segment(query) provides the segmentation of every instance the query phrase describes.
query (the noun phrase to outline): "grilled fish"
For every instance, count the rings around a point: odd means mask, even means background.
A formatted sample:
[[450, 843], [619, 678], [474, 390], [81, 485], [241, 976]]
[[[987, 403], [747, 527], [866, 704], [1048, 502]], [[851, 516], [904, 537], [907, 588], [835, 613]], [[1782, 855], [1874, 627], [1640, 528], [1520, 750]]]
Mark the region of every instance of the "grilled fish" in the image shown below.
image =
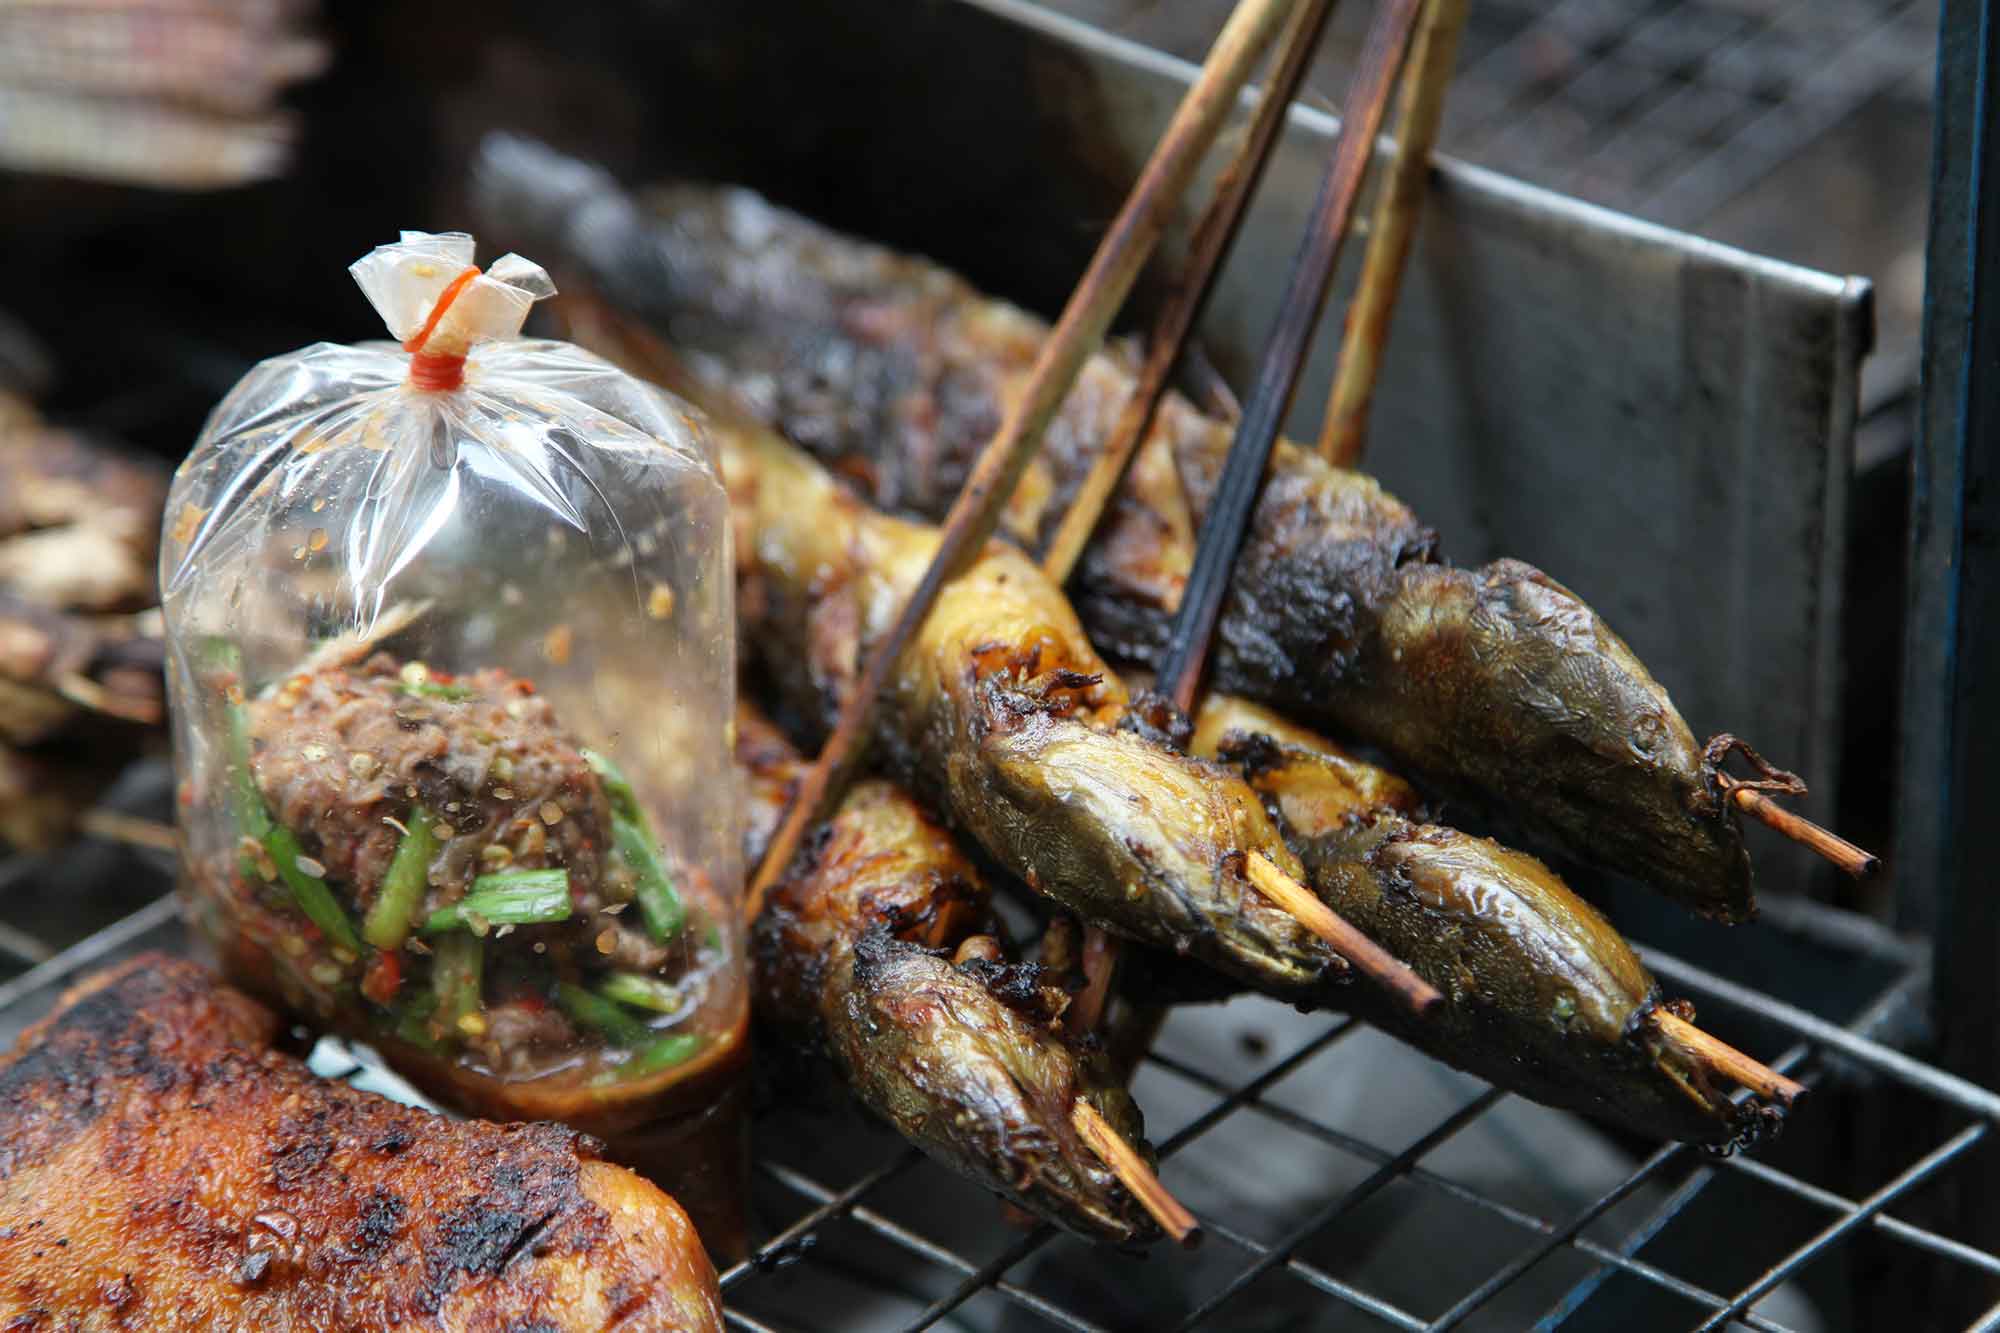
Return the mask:
[[1420, 1020], [1369, 987], [1347, 987], [1341, 1006], [1430, 1055], [1538, 1102], [1602, 1116], [1648, 1136], [1719, 1145], [1750, 1141], [1775, 1121], [1777, 1112], [1756, 1103], [1735, 1104], [1710, 1081], [1700, 1060], [1657, 1022], [1663, 1004], [1658, 985], [1613, 926], [1533, 857], [1425, 820], [1415, 792], [1397, 778], [1253, 704], [1212, 695], [1198, 713], [1192, 750], [1239, 764], [1253, 787], [1265, 795], [1308, 870], [1308, 884], [1324, 901], [1439, 989], [1447, 1000]]
[[[1321, 1002], [1347, 972], [1345, 963], [1245, 878], [1245, 853], [1259, 850], [1295, 877], [1303, 870], [1251, 789], [1233, 772], [1186, 756], [1123, 723], [1128, 717], [1126, 690], [1090, 646], [1061, 593], [1015, 547], [995, 541], [965, 573], [947, 586], [892, 677], [874, 738], [875, 754], [890, 773], [976, 839], [1001, 865], [1035, 889], [1110, 931], [1196, 959], [1264, 992], [1301, 1003]], [[711, 421], [736, 527], [739, 623], [746, 659], [758, 661], [800, 714], [830, 724], [872, 641], [885, 631], [937, 548], [936, 529], [876, 513], [800, 451], [764, 430]]]
[[[1532, 837], [1581, 860], [1635, 876], [1707, 916], [1738, 921], [1754, 914], [1749, 857], [1706, 755], [1670, 699], [1625, 644], [1580, 598], [1531, 565], [1505, 559], [1468, 571], [1439, 561], [1435, 536], [1375, 482], [1280, 440], [1234, 574], [1211, 656], [1211, 682], [1378, 746], [1437, 791], [1481, 805]], [[631, 198], [601, 171], [517, 140], [496, 139], [483, 154], [480, 185], [488, 216], [576, 266], [603, 292], [696, 355], [710, 387], [741, 400], [889, 508], [940, 516], [1026, 378], [1047, 326], [932, 264], [836, 234], [738, 189], [678, 186]], [[1150, 664], [1160, 655], [1231, 439], [1231, 428], [1170, 394], [1071, 581], [1076, 607], [1097, 643], [1113, 657]], [[1088, 363], [1013, 499], [1006, 525], [1031, 551], [1050, 538], [1133, 386], [1130, 358], [1107, 352]]]
[[[855, 1097], [936, 1161], [1083, 1238], [1129, 1246], [1157, 1239], [1158, 1227], [1076, 1132], [1070, 1117], [1078, 1099], [1087, 1101], [1128, 1141], [1145, 1153], [1141, 1113], [1098, 1053], [1064, 1034], [1054, 1021], [1067, 993], [1043, 984], [1036, 969], [985, 956], [953, 958], [991, 939], [975, 934], [988, 917], [987, 890], [948, 834], [924, 816], [909, 797], [884, 780], [866, 780], [854, 786], [771, 892], [754, 928], [758, 1015], [830, 1055]], [[751, 798], [746, 857], [754, 864], [789, 801], [803, 763], [770, 724], [747, 710], [739, 710], [737, 752]]]
[[641, 1177], [597, 1159], [591, 1140], [555, 1125], [454, 1122], [311, 1076], [299, 1062], [268, 1048], [278, 1025], [266, 1010], [184, 961], [146, 954], [82, 984], [0, 1064], [0, 1324], [10, 1329], [402, 1329], [500, 1333], [504, 1330], [721, 1330], [721, 1307], [714, 1273], [680, 1207]]

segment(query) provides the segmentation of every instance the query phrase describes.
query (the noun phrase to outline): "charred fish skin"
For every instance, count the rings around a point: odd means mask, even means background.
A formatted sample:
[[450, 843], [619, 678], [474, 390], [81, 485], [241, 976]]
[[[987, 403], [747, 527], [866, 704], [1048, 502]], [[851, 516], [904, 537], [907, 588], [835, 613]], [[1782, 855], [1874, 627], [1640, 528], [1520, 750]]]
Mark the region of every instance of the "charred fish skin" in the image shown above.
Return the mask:
[[1734, 1105], [1655, 1027], [1652, 1018], [1661, 1003], [1658, 985], [1613, 926], [1534, 857], [1422, 820], [1412, 792], [1393, 778], [1259, 708], [1211, 696], [1198, 715], [1195, 748], [1241, 765], [1251, 785], [1266, 796], [1309, 872], [1306, 882], [1328, 905], [1440, 990], [1446, 1002], [1419, 1019], [1371, 987], [1349, 987], [1341, 1007], [1435, 1058], [1543, 1104], [1596, 1115], [1652, 1137], [1723, 1147], [1753, 1138], [1763, 1127], [1760, 1107]]
[[[870, 779], [854, 786], [773, 890], [753, 930], [759, 1016], [825, 1050], [857, 1098], [935, 1160], [1084, 1239], [1126, 1247], [1145, 1245], [1160, 1234], [1141, 1206], [1080, 1138], [1069, 1118], [1077, 1100], [1087, 1101], [1144, 1154], [1143, 1118], [1094, 1050], [1085, 1048], [1030, 1012], [1038, 989], [1032, 971], [953, 961], [942, 954], [987, 916], [986, 890], [953, 841], [892, 784]], [[739, 720], [738, 758], [749, 767], [754, 806], [790, 780], [781, 746], [761, 719]]]
[[[1503, 816], [1528, 836], [1574, 858], [1638, 878], [1704, 915], [1734, 922], [1754, 915], [1750, 867], [1738, 826], [1715, 790], [1694, 737], [1659, 685], [1585, 603], [1532, 567], [1505, 559], [1472, 571], [1437, 564], [1435, 537], [1377, 484], [1280, 441], [1220, 618], [1211, 671], [1214, 686], [1275, 704], [1383, 748], [1429, 785]], [[837, 234], [737, 189], [673, 186], [634, 200], [602, 172], [516, 140], [487, 150], [479, 179], [489, 215], [535, 226], [538, 244], [575, 260], [607, 294], [684, 345], [721, 387], [892, 508], [941, 515], [1025, 378], [1047, 327], [932, 264]], [[1230, 440], [1230, 429], [1170, 395], [1073, 579], [1077, 608], [1104, 650], [1125, 660], [1156, 664]], [[1049, 539], [1132, 387], [1130, 367], [1108, 353], [1087, 365], [1014, 499], [1007, 528], [1032, 549]]]
[[[1319, 1003], [1348, 974], [1345, 964], [1295, 919], [1251, 888], [1244, 874], [1244, 854], [1260, 850], [1290, 874], [1301, 869], [1257, 798], [1236, 775], [1116, 728], [1128, 702], [1123, 686], [1096, 655], [1059, 591], [1016, 548], [996, 542], [941, 594], [887, 689], [874, 743], [888, 770], [972, 835], [1004, 866], [1034, 888], [1112, 932], [1195, 958], [1267, 993], [1298, 1003]], [[859, 668], [866, 645], [885, 630], [937, 547], [936, 530], [875, 513], [800, 451], [765, 431], [712, 422], [738, 527], [739, 621], [746, 648], [801, 710], [830, 721]]]

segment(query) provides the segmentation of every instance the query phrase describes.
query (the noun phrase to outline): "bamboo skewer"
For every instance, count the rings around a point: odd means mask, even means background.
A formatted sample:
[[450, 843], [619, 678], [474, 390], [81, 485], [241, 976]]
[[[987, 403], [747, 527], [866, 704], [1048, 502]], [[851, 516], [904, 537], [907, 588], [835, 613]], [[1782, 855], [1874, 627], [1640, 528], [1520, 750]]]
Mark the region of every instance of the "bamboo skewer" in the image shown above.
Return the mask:
[[1706, 1067], [1749, 1089], [1752, 1093], [1768, 1101], [1775, 1101], [1789, 1109], [1797, 1099], [1809, 1090], [1804, 1085], [1769, 1068], [1662, 1006], [1654, 1010], [1652, 1016], [1660, 1031], [1695, 1057]]
[[1333, 0], [1301, 0], [1280, 42], [1279, 52], [1243, 144], [1219, 177], [1211, 200], [1195, 228], [1187, 265], [1158, 314], [1148, 336], [1145, 361], [1105, 445], [1070, 504], [1043, 557], [1043, 569], [1058, 586], [1066, 582], [1110, 498], [1122, 480], [1139, 443], [1147, 436], [1175, 365], [1180, 359], [1190, 330], [1201, 312], [1218, 269], [1234, 239], [1333, 6]]
[[1088, 1145], [1112, 1171], [1170, 1237], [1185, 1248], [1195, 1248], [1202, 1239], [1201, 1229], [1193, 1215], [1168, 1192], [1153, 1170], [1097, 1110], [1086, 1101], [1078, 1100], [1073, 1107], [1072, 1124]]
[[[1064, 515], [1041, 561], [1044, 571], [1058, 587], [1067, 582], [1108, 501], [1123, 480], [1139, 444], [1147, 437], [1174, 366], [1181, 360], [1191, 328], [1201, 313], [1219, 266], [1230, 248], [1333, 7], [1333, 0], [1302, 0], [1281, 37], [1275, 62], [1241, 147], [1218, 178], [1214, 193], [1195, 229], [1187, 264], [1148, 333], [1146, 359], [1106, 443]], [[1118, 958], [1119, 942], [1093, 926], [1087, 931], [1082, 970], [1086, 984], [1065, 1018], [1070, 1032], [1093, 1032], [1101, 1020]]]
[[86, 835], [128, 846], [172, 853], [179, 851], [176, 830], [170, 825], [100, 807], [90, 807], [79, 817], [78, 828]]
[[1262, 52], [1271, 44], [1292, 6], [1291, 0], [1239, 0], [1194, 86], [1189, 90], [1037, 357], [1025, 388], [980, 456], [945, 519], [937, 552], [890, 630], [873, 648], [826, 744], [807, 773], [750, 886], [745, 904], [753, 919], [771, 885], [790, 862], [806, 829], [844, 789], [862, 755], [876, 704], [898, 659], [930, 610], [941, 587], [983, 548], [1020, 476], [1038, 448], [1043, 433], [1087, 358], [1094, 354]]
[[1368, 33], [1359, 69], [1343, 109], [1341, 133], [1315, 208], [1310, 231], [1291, 272], [1280, 310], [1264, 349], [1256, 381], [1210, 508], [1155, 687], [1184, 711], [1190, 711], [1203, 670], [1223, 596], [1259, 491], [1281, 420], [1285, 415], [1326, 296], [1394, 81], [1424, 0], [1385, 0]]
[[1253, 851], [1247, 855], [1246, 870], [1249, 881], [1263, 895], [1290, 913], [1364, 976], [1393, 993], [1419, 1016], [1444, 1000], [1438, 990], [1332, 910], [1262, 853]]
[[1082, 971], [1085, 978], [1084, 988], [1076, 994], [1064, 1016], [1068, 1031], [1079, 1034], [1095, 1031], [1100, 1024], [1109, 999], [1111, 984], [1116, 971], [1119, 941], [1099, 927], [1092, 925], [1085, 928], [1082, 955]]
[[1371, 218], [1370, 236], [1341, 347], [1319, 447], [1329, 463], [1352, 468], [1363, 454], [1367, 419], [1396, 298], [1422, 212], [1424, 188], [1468, 7], [1468, 0], [1427, 0], [1423, 21], [1413, 41], [1398, 108], [1397, 155], [1380, 190]]
[[1879, 857], [1780, 805], [1764, 792], [1748, 786], [1737, 786], [1730, 790], [1729, 798], [1741, 810], [1783, 835], [1806, 846], [1855, 879], [1868, 878], [1879, 872], [1882, 864]]

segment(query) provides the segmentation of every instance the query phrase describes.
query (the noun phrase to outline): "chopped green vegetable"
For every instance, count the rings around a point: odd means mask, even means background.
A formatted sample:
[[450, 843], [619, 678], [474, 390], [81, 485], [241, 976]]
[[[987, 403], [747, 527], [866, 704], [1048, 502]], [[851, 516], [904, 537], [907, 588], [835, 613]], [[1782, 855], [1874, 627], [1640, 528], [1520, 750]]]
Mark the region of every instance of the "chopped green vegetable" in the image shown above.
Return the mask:
[[305, 854], [295, 834], [284, 826], [273, 825], [262, 840], [272, 858], [278, 875], [290, 891], [297, 905], [329, 941], [357, 957], [363, 952], [362, 942], [345, 912], [323, 879], [307, 872], [299, 863]]
[[440, 1047], [430, 1031], [430, 1019], [439, 1007], [439, 996], [434, 992], [417, 994], [393, 1010], [392, 1031], [398, 1039], [422, 1049], [433, 1051]]
[[456, 903], [433, 912], [423, 925], [423, 933], [430, 934], [470, 927], [475, 917], [492, 924], [526, 924], [556, 922], [570, 918], [572, 908], [567, 871], [559, 868], [496, 873], [478, 877], [465, 897]]
[[[225, 746], [234, 815], [240, 832], [261, 842], [272, 859], [276, 873], [290, 891], [297, 905], [330, 942], [359, 957], [363, 946], [345, 912], [322, 878], [305, 871], [299, 863], [305, 852], [294, 833], [272, 821], [253, 774], [250, 726], [246, 708], [224, 692]], [[204, 641], [201, 651], [204, 665], [213, 672], [234, 677], [232, 683], [240, 693], [243, 685], [242, 653], [235, 643], [215, 636]]]
[[[221, 690], [225, 712], [225, 759], [233, 809], [239, 830], [243, 834], [261, 841], [273, 826], [252, 770], [252, 742], [247, 712], [241, 703], [230, 700], [225, 685]], [[234, 678], [229, 682], [240, 691], [244, 681], [241, 651], [235, 643], [221, 637], [210, 637], [202, 643], [201, 656], [204, 667], [213, 674]]]
[[362, 935], [368, 943], [383, 950], [399, 948], [410, 933], [412, 921], [427, 886], [429, 867], [438, 847], [431, 815], [421, 803], [412, 807], [406, 818], [406, 829], [372, 905], [363, 920]]
[[470, 687], [458, 685], [406, 681], [399, 684], [398, 689], [406, 694], [455, 702], [462, 701], [473, 696], [474, 692]]
[[649, 934], [656, 943], [663, 943], [680, 931], [685, 921], [684, 905], [662, 865], [653, 839], [643, 826], [618, 815], [613, 815], [613, 842], [635, 875], [635, 895]]
[[597, 751], [585, 748], [579, 753], [602, 781], [615, 814], [643, 828], [646, 824], [646, 817], [640, 806], [634, 789], [626, 777], [615, 763]]
[[478, 937], [462, 933], [445, 936], [436, 944], [433, 959], [433, 987], [437, 1000], [435, 1019], [449, 1035], [464, 1033], [462, 1019], [479, 1014], [482, 1007], [484, 944]]
[[633, 1018], [616, 1005], [596, 994], [579, 986], [564, 982], [557, 984], [555, 994], [558, 1006], [576, 1023], [599, 1033], [616, 1045], [631, 1047], [646, 1041], [651, 1031], [645, 1024]]
[[684, 1006], [685, 998], [678, 987], [659, 980], [630, 973], [616, 972], [609, 975], [599, 986], [599, 993], [612, 1000], [638, 1008], [664, 1014], [674, 1014]]
[[618, 1069], [620, 1078], [636, 1078], [655, 1073], [682, 1063], [694, 1055], [703, 1046], [703, 1037], [690, 1033], [676, 1033], [664, 1037], [639, 1050]]

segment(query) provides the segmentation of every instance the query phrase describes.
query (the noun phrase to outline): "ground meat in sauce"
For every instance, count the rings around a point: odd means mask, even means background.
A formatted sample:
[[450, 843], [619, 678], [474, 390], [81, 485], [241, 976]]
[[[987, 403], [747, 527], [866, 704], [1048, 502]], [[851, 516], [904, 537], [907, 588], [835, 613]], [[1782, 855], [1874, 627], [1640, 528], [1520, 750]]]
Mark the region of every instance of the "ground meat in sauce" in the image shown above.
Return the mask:
[[450, 831], [432, 865], [427, 911], [457, 900], [477, 875], [496, 870], [565, 867], [579, 913], [630, 897], [630, 878], [621, 865], [606, 877], [611, 812], [603, 786], [573, 741], [558, 731], [550, 705], [526, 682], [498, 669], [424, 682], [432, 693], [413, 690], [395, 659], [379, 653], [357, 668], [333, 668], [290, 678], [250, 706], [256, 781], [277, 820], [301, 835], [303, 845], [360, 910], [372, 903], [402, 836], [401, 824], [419, 801]]

